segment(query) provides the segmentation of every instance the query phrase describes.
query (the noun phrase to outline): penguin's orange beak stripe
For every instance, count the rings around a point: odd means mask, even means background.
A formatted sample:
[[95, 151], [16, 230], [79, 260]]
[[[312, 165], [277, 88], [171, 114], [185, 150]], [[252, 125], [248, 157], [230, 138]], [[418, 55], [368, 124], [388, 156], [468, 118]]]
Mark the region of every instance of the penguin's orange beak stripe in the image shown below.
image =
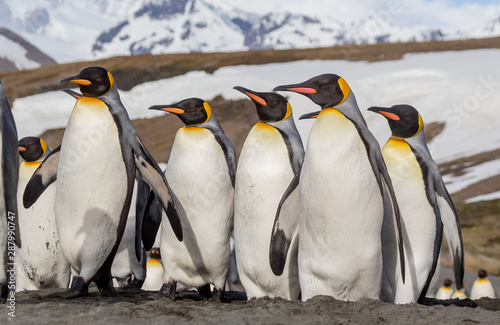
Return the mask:
[[244, 93], [255, 101], [264, 106], [267, 106], [267, 104], [265, 100], [260, 97], [257, 96], [253, 94], [246, 92]]
[[19, 151], [22, 152], [26, 151], [26, 148], [22, 147], [19, 147]]
[[304, 94], [313, 94], [317, 92], [316, 90], [312, 88], [307, 88], [304, 87], [300, 88], [290, 88], [287, 90], [291, 91]]
[[72, 80], [68, 80], [68, 82], [74, 83], [80, 85], [90, 85], [91, 83], [91, 81], [83, 79], [74, 79]]
[[388, 118], [392, 120], [400, 120], [400, 117], [395, 114], [388, 112], [383, 111], [379, 111], [379, 113]]
[[186, 112], [182, 109], [178, 108], [162, 108], [161, 110], [175, 114], [182, 114]]

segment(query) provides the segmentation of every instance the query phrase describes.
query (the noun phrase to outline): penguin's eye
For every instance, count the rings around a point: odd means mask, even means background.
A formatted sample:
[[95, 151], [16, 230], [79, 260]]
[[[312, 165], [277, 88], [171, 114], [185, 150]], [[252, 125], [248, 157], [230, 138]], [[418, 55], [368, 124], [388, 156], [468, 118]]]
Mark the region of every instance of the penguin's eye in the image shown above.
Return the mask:
[[272, 100], [272, 105], [275, 106], [276, 106], [280, 103], [276, 100], [274, 100], [273, 102]]
[[323, 84], [322, 83], [321, 88], [324, 89], [328, 88], [329, 84]]

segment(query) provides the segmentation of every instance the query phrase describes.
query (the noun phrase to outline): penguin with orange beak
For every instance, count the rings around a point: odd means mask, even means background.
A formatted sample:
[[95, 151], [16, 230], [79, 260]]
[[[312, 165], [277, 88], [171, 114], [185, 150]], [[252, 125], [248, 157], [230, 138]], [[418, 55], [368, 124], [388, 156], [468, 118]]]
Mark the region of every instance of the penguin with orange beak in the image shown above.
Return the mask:
[[89, 281], [94, 281], [103, 295], [110, 296], [114, 294], [111, 275], [111, 267], [125, 228], [131, 202], [136, 173], [148, 183], [164, 208], [170, 210], [169, 220], [177, 239], [182, 240], [183, 234], [179, 216], [176, 212], [182, 210], [159, 167], [142, 143], [121, 101], [116, 83], [111, 73], [101, 67], [87, 67], [75, 76], [64, 78], [60, 81], [78, 85], [83, 96], [77, 100], [65, 130], [61, 146], [55, 149], [45, 159], [27, 184], [23, 197], [24, 208], [28, 208], [34, 204], [47, 187], [57, 179], [56, 187], [55, 216], [62, 251], [64, 256], [78, 276], [74, 278], [67, 298], [77, 297], [88, 291]]
[[[264, 297], [298, 300], [300, 292], [298, 277], [297, 252], [299, 215], [298, 210], [299, 199], [298, 182], [304, 154], [303, 145], [292, 116], [292, 108], [287, 99], [277, 93], [259, 92], [238, 86], [233, 88], [249, 97], [255, 105], [259, 121], [250, 131], [244, 143], [239, 159], [236, 179], [234, 229], [235, 252], [239, 277], [249, 300]], [[276, 213], [279, 209], [280, 220], [276, 219]]]
[[[300, 201], [299, 246], [298, 258], [300, 285], [303, 302], [317, 295], [329, 295], [341, 300], [355, 301], [364, 298], [379, 299], [383, 266], [381, 232], [384, 218], [395, 218], [400, 240], [399, 212], [391, 181], [382, 157], [378, 143], [367, 127], [350, 86], [343, 78], [334, 74], [322, 74], [301, 83], [278, 86], [274, 91], [290, 91], [304, 95], [320, 106], [321, 110], [311, 128], [299, 182]], [[402, 258], [403, 253], [400, 241], [399, 249]], [[276, 236], [272, 240], [281, 240]], [[404, 260], [400, 267], [404, 268]]]
[[[224, 294], [229, 262], [231, 229], [233, 225], [234, 193], [236, 166], [236, 156], [234, 148], [216, 119], [211, 107], [206, 101], [198, 98], [189, 98], [172, 105], [155, 105], [149, 109], [160, 110], [177, 116], [186, 125], [177, 131], [164, 175], [184, 208], [185, 213], [180, 219], [185, 235], [183, 243], [176, 240], [171, 228], [165, 223], [161, 223], [161, 240], [160, 247], [164, 272], [164, 283], [159, 292], [174, 300], [178, 281], [189, 287], [197, 288], [202, 297], [222, 301]], [[212, 293], [210, 286], [212, 283], [214, 288]], [[170, 211], [162, 212], [168, 216]]]
[[443, 227], [448, 242], [452, 259], [457, 289], [461, 289], [464, 273], [464, 254], [460, 223], [453, 203], [443, 181], [438, 167], [432, 158], [427, 146], [424, 133], [424, 124], [421, 116], [412, 105], [395, 105], [391, 107], [369, 107], [369, 111], [380, 114], [387, 119], [392, 134], [382, 149], [382, 153], [390, 175], [401, 211], [402, 224], [405, 230], [404, 245], [407, 271], [411, 276], [406, 277], [406, 283], [402, 283], [398, 265], [397, 254], [393, 248], [396, 235], [392, 227], [386, 227], [383, 232], [384, 238], [389, 244], [392, 240], [393, 245], [387, 244], [384, 251], [384, 274], [381, 298], [386, 301], [398, 303], [420, 302], [425, 296], [438, 265], [443, 233]]

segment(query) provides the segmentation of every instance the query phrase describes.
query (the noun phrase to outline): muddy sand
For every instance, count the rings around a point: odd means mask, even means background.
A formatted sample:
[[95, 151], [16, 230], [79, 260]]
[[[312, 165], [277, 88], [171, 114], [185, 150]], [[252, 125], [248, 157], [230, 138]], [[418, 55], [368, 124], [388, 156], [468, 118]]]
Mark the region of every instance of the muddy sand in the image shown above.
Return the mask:
[[426, 305], [420, 304], [397, 305], [374, 300], [365, 299], [357, 302], [343, 302], [324, 296], [318, 296], [306, 302], [292, 302], [279, 299], [260, 299], [247, 302], [244, 292], [228, 292], [223, 303], [211, 301], [203, 301], [197, 293], [191, 292], [179, 293], [174, 302], [156, 292], [133, 289], [119, 289], [115, 298], [102, 297], [94, 289], [86, 296], [70, 300], [63, 299], [66, 289], [46, 289], [45, 290], [20, 292], [16, 294], [15, 318], [8, 315], [8, 304], [0, 306], [0, 324], [104, 324], [227, 324], [346, 324], [500, 324], [500, 299], [483, 298], [475, 301], [470, 300], [458, 301], [444, 301], [444, 305], [435, 305], [436, 300], [426, 300]]

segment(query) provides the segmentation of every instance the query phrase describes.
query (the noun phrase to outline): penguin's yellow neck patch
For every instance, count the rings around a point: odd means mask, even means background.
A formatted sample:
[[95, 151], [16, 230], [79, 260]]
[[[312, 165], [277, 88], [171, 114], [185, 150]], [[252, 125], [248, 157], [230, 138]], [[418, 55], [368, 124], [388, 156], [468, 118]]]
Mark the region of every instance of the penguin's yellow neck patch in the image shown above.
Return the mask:
[[41, 139], [40, 138], [40, 142], [43, 152], [44, 155], [46, 153], [47, 147], [46, 143]]
[[161, 262], [155, 259], [151, 259], [147, 261], [147, 265], [148, 264], [152, 266], [161, 266]]
[[343, 114], [337, 109], [332, 107], [328, 107], [328, 108], [323, 109], [318, 116], [318, 118], [322, 115], [329, 115], [331, 114], [343, 116]]
[[97, 109], [102, 109], [107, 108], [106, 104], [101, 100], [97, 98], [91, 97], [86, 97], [84, 96], [77, 100], [77, 105], [84, 105], [90, 108]]
[[27, 166], [33, 167], [34, 166], [38, 166], [43, 162], [39, 161], [31, 162], [24, 161], [23, 164]]
[[205, 129], [203, 128], [201, 128], [196, 126], [186, 126], [182, 128], [183, 131], [192, 132], [201, 132]]
[[476, 281], [480, 283], [486, 283], [490, 281], [484, 278], [481, 278]]
[[409, 146], [407, 142], [404, 139], [396, 137], [392, 137], [390, 138], [389, 138], [386, 144], [386, 146], [394, 147], [399, 148], [409, 148]]
[[262, 122], [257, 122], [259, 123], [256, 123], [254, 127], [257, 129], [266, 130], [272, 130], [276, 129], [272, 126], [266, 123]]

